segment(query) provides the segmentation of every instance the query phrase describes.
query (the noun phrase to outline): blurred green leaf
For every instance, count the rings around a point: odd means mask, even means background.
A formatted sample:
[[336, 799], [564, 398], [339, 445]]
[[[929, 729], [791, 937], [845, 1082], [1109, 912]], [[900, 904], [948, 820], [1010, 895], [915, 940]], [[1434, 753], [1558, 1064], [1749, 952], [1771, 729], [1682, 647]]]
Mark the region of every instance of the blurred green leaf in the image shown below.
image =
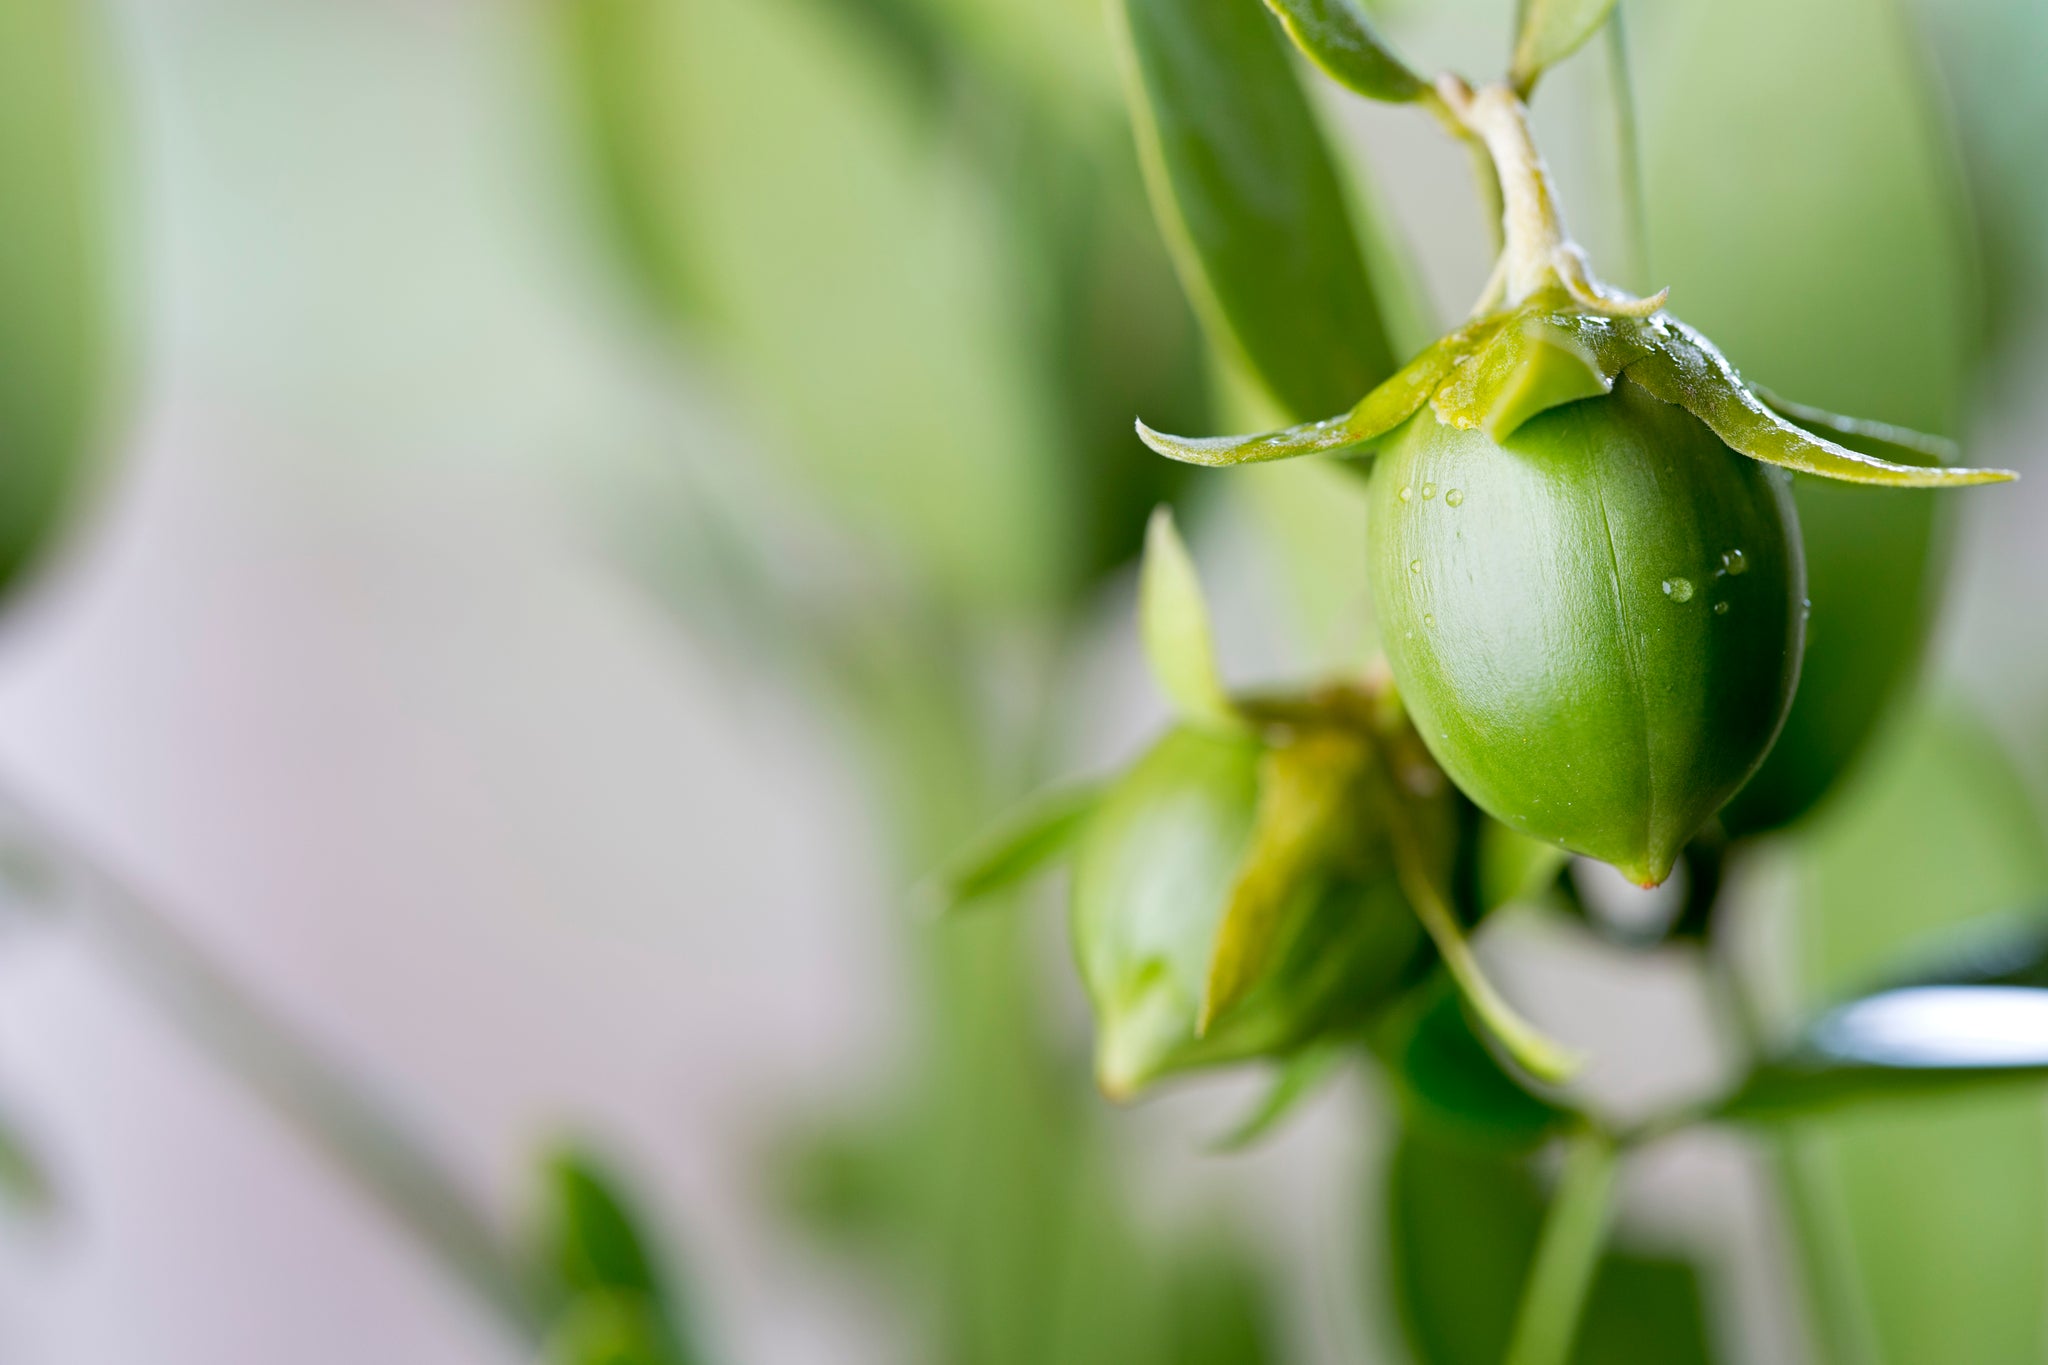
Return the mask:
[[1265, 0], [1297, 45], [1325, 73], [1356, 93], [1381, 101], [1406, 102], [1419, 98], [1427, 88], [1421, 78], [1408, 68], [1381, 39], [1369, 17], [1355, 0]]
[[[2048, 1269], [2048, 1121], [2038, 1084], [1924, 1105], [1867, 1106], [1798, 1128], [1785, 1139], [1784, 1173], [1830, 1355], [1853, 1360], [1865, 1344], [1883, 1360], [2036, 1360], [2048, 1353], [2048, 1324], [2035, 1309]], [[2048, 833], [2041, 812], [1994, 737], [1960, 716], [1922, 713], [1839, 800], [1816, 817], [1795, 861], [1797, 996], [1808, 1010], [1865, 993], [1874, 985], [1914, 978], [1949, 958], [1944, 940], [1959, 934], [1970, 944], [1985, 919], [2048, 897]]]
[[643, 1296], [623, 1293], [594, 1292], [576, 1299], [548, 1335], [545, 1357], [549, 1365], [689, 1365], [690, 1358], [671, 1354], [658, 1315]]
[[1616, 0], [1521, 0], [1519, 27], [1511, 60], [1510, 79], [1514, 86], [1526, 95], [1545, 71], [1568, 57], [1592, 37], [1607, 20]]
[[540, 1209], [533, 1239], [541, 1271], [562, 1308], [557, 1333], [560, 1352], [549, 1357], [567, 1365], [638, 1364], [645, 1362], [686, 1365], [696, 1360], [671, 1282], [657, 1261], [642, 1222], [615, 1180], [588, 1152], [564, 1147], [542, 1161]]
[[1410, 1122], [1422, 1130], [1483, 1145], [1528, 1149], [1561, 1130], [1570, 1117], [1567, 1112], [1524, 1088], [1493, 1055], [1468, 1017], [1455, 985], [1441, 970], [1402, 1001], [1378, 1027], [1374, 1047], [1387, 1066]]
[[1045, 789], [1013, 807], [934, 878], [934, 894], [941, 911], [960, 910], [1039, 873], [1069, 850], [1098, 804], [1103, 789], [1101, 783], [1068, 783]]
[[[1387, 1168], [1386, 1223], [1392, 1283], [1405, 1335], [1417, 1365], [1499, 1365], [1540, 1234], [1545, 1198], [1525, 1159], [1432, 1137], [1422, 1130], [1405, 1129]], [[1573, 1365], [1702, 1365], [1711, 1360], [1698, 1272], [1685, 1261], [1610, 1250], [1598, 1272], [1572, 1357]]]
[[1184, 720], [1231, 730], [1242, 724], [1219, 676], [1209, 615], [1197, 572], [1168, 508], [1160, 507], [1154, 512], [1148, 527], [1139, 593], [1140, 634], [1153, 676]]
[[1556, 880], [1571, 855], [1558, 846], [1531, 838], [1489, 818], [1483, 818], [1479, 835], [1479, 891], [1481, 915], [1539, 894]]
[[1179, 266], [1182, 282], [1219, 349], [1256, 379], [1285, 415], [1298, 421], [1344, 410], [1393, 372], [1395, 363], [1378, 297], [1363, 262], [1352, 216], [1329, 150], [1293, 69], [1283, 33], [1257, 6], [1233, 0], [1118, 0], [1127, 94], [1156, 215]]
[[19, 1131], [0, 1115], [0, 1203], [11, 1213], [35, 1218], [48, 1214], [56, 1205], [55, 1187], [41, 1159]]
[[108, 431], [115, 365], [109, 190], [110, 88], [97, 7], [74, 0], [11, 0], [0, 8], [0, 243], [0, 455], [0, 589], [14, 584], [51, 542], [91, 484]]

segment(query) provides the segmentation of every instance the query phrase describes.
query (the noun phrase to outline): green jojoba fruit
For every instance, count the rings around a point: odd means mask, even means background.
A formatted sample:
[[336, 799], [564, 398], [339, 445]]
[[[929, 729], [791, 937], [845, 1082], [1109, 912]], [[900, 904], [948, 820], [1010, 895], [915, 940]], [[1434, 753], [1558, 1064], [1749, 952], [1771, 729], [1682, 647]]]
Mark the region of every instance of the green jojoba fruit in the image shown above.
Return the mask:
[[[1124, 1099], [1166, 1074], [1256, 1057], [1285, 1055], [1358, 1019], [1390, 992], [1421, 939], [1416, 921], [1393, 882], [1383, 852], [1363, 846], [1355, 831], [1367, 816], [1371, 759], [1360, 737], [1316, 729], [1270, 742], [1249, 730], [1230, 732], [1183, 724], [1169, 733], [1106, 792], [1078, 842], [1072, 869], [1071, 925], [1078, 966], [1098, 1021], [1097, 1074], [1103, 1092]], [[1275, 917], [1257, 966], [1242, 980], [1226, 984], [1219, 949], [1232, 925], [1264, 915]], [[1234, 1001], [1205, 1019], [1219, 989]]]
[[1793, 507], [1781, 475], [1729, 449], [1700, 419], [1623, 378], [1608, 394], [1547, 409], [1498, 442], [1483, 429], [1460, 429], [1423, 410], [1388, 442], [1373, 473], [1368, 518], [1372, 588], [1385, 648], [1404, 703], [1439, 764], [1479, 806], [1515, 830], [1612, 863], [1644, 886], [1663, 881], [1684, 844], [1759, 767], [1789, 709], [1800, 668], [1804, 572]]

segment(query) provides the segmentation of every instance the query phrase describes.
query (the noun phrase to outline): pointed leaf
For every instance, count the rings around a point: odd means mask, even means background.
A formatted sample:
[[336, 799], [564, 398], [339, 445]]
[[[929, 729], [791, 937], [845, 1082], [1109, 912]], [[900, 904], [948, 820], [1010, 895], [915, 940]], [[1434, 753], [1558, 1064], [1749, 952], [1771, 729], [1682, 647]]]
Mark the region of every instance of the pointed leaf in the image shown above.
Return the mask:
[[1522, 7], [1522, 19], [1511, 63], [1510, 82], [1526, 96], [1543, 72], [1572, 54], [1598, 31], [1614, 7], [1616, 0], [1526, 0]]
[[2006, 481], [2018, 477], [2008, 470], [1947, 467], [1934, 468], [1894, 462], [1857, 452], [1791, 424], [1746, 387], [1727, 360], [1703, 335], [1666, 317], [1657, 347], [1627, 367], [1626, 375], [1660, 400], [1683, 406], [1711, 428], [1728, 446], [1754, 459], [1806, 473], [1850, 482], [1898, 487], [1948, 487]]
[[1341, 823], [1369, 757], [1365, 747], [1347, 733], [1315, 733], [1268, 752], [1262, 763], [1259, 803], [1250, 840], [1223, 914], [1209, 966], [1197, 1031], [1204, 1032], [1255, 986], [1274, 964], [1289, 936], [1288, 911], [1299, 905], [1306, 876], [1329, 854], [1333, 840], [1349, 832]]
[[1406, 102], [1420, 98], [1428, 87], [1424, 81], [1391, 52], [1356, 0], [1265, 0], [1299, 48], [1324, 72], [1353, 92], [1381, 101]]
[[1025, 799], [1002, 816], [933, 879], [928, 895], [940, 913], [963, 910], [1042, 871], [1069, 849], [1097, 805], [1103, 787], [1097, 782], [1078, 782], [1051, 786]]
[[1342, 183], [1276, 23], [1250, 0], [1116, 0], [1128, 100], [1153, 207], [1189, 295], [1216, 345], [1257, 380], [1286, 415], [1298, 419], [1339, 411], [1396, 369], [1380, 299], [1364, 265]]
[[1171, 459], [1210, 467], [1267, 462], [1362, 447], [1395, 429], [1422, 407], [1456, 370], [1461, 359], [1482, 350], [1508, 320], [1498, 314], [1466, 325], [1432, 343], [1395, 374], [1374, 388], [1343, 417], [1309, 422], [1282, 430], [1245, 436], [1190, 438], [1166, 435], [1138, 422], [1138, 434], [1154, 451]]
[[1211, 1150], [1221, 1153], [1237, 1152], [1252, 1146], [1273, 1131], [1302, 1102], [1317, 1092], [1336, 1074], [1351, 1045], [1347, 1039], [1327, 1039], [1316, 1041], [1284, 1060], [1272, 1084], [1255, 1109]]
[[1216, 665], [1209, 616], [1194, 565], [1176, 528], [1169, 508], [1156, 509], [1148, 527], [1139, 594], [1140, 629], [1145, 652], [1153, 674], [1178, 712], [1187, 720], [1217, 727], [1236, 728], [1241, 722], [1222, 685]]

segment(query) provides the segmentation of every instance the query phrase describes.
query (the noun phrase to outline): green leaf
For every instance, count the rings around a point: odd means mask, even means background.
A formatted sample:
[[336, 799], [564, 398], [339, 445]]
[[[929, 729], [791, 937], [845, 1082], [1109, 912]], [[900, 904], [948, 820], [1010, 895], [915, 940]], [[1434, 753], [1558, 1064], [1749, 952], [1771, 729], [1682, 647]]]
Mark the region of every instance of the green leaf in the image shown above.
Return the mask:
[[1500, 1064], [1475, 1029], [1448, 974], [1440, 971], [1401, 1002], [1378, 1027], [1374, 1046], [1387, 1065], [1410, 1122], [1441, 1135], [1492, 1146], [1530, 1148], [1560, 1130], [1571, 1116], [1566, 1111], [1524, 1087]]
[[929, 894], [943, 914], [965, 909], [1044, 870], [1069, 849], [1098, 803], [1103, 786], [1098, 782], [1060, 784], [1038, 792], [1007, 812], [934, 878]]
[[67, 0], [11, 0], [0, 8], [0, 243], [0, 455], [0, 588], [12, 587], [61, 532], [90, 483], [107, 437], [116, 365], [117, 329], [111, 279], [109, 82], [98, 7]]
[[1352, 1048], [1351, 1040], [1334, 1037], [1313, 1042], [1283, 1061], [1270, 1087], [1257, 1105], [1230, 1133], [1213, 1145], [1212, 1151], [1227, 1153], [1242, 1151], [1268, 1136], [1299, 1104], [1316, 1093], [1333, 1078]]
[[45, 1215], [53, 1209], [56, 1202], [54, 1186], [39, 1156], [10, 1123], [0, 1120], [0, 1201], [13, 1213], [33, 1217]]
[[541, 1205], [534, 1241], [540, 1269], [564, 1307], [560, 1328], [569, 1353], [551, 1357], [570, 1365], [642, 1365], [642, 1361], [684, 1365], [696, 1359], [675, 1304], [673, 1292], [636, 1214], [614, 1178], [587, 1152], [571, 1147], [552, 1152], [542, 1163]]
[[1195, 567], [1177, 530], [1169, 507], [1155, 509], [1148, 528], [1139, 592], [1140, 633], [1151, 670], [1179, 714], [1189, 721], [1218, 728], [1239, 729], [1242, 723], [1223, 686], [1217, 668], [1208, 612]]
[[1545, 71], [1572, 54], [1597, 32], [1613, 8], [1617, 0], [1525, 0], [1521, 7], [1521, 22], [1511, 61], [1510, 81], [1525, 97]]
[[1348, 89], [1372, 99], [1406, 103], [1420, 98], [1429, 87], [1388, 48], [1356, 0], [1265, 0], [1297, 45], [1319, 68]]
[[1338, 411], [1393, 373], [1396, 364], [1376, 290], [1366, 271], [1344, 191], [1277, 24], [1247, 0], [1117, 0], [1127, 96], [1153, 206], [1189, 294], [1215, 345], [1256, 379], [1284, 414], [1298, 420]]
[[[1499, 1365], [1505, 1354], [1515, 1313], [1539, 1239], [1546, 1199], [1526, 1157], [1447, 1141], [1423, 1129], [1407, 1128], [1402, 1133], [1386, 1171], [1384, 1223], [1391, 1288], [1411, 1357], [1419, 1365]], [[1598, 1271], [1571, 1359], [1574, 1365], [1702, 1365], [1711, 1360], [1700, 1273], [1684, 1259], [1610, 1248]]]
[[670, 1353], [658, 1315], [643, 1296], [620, 1292], [594, 1292], [576, 1299], [549, 1332], [544, 1355], [548, 1365], [687, 1365], [687, 1359]]
[[1686, 407], [1732, 448], [1752, 458], [1805, 473], [1861, 484], [1919, 488], [1948, 487], [2007, 481], [2017, 477], [2011, 470], [1927, 466], [1895, 462], [1852, 450], [1790, 423], [1749, 390], [1714, 345], [1693, 329], [1667, 318], [1661, 345], [1628, 366], [1626, 375], [1663, 401]]
[[1356, 808], [1357, 785], [1371, 755], [1353, 735], [1333, 732], [1308, 734], [1267, 751], [1261, 763], [1259, 802], [1249, 841], [1216, 932], [1215, 946], [1207, 971], [1197, 1032], [1204, 1033], [1267, 975], [1289, 939], [1288, 909], [1301, 905], [1301, 891], [1319, 864], [1328, 860], [1338, 839], [1361, 837], [1355, 826], [1347, 828], [1344, 817]]
[[1344, 416], [1308, 422], [1282, 430], [1245, 436], [1190, 438], [1160, 434], [1139, 421], [1138, 434], [1157, 453], [1181, 462], [1213, 467], [1266, 462], [1361, 447], [1394, 430], [1420, 409], [1455, 371], [1460, 361], [1487, 346], [1508, 318], [1498, 315], [1472, 322], [1438, 339], [1384, 382], [1376, 386]]
[[[1884, 1360], [2037, 1360], [2048, 1352], [2048, 1324], [2035, 1309], [2048, 1268], [2048, 1223], [2030, 1212], [2048, 1207], [2048, 1125], [2039, 1082], [1926, 1104], [1859, 1105], [1782, 1131], [1790, 1158], [1785, 1175], [1817, 1286], [1826, 1336], [1851, 1347], [1865, 1338]], [[1921, 712], [1793, 846], [1792, 958], [1796, 998], [1815, 1011], [1886, 985], [1944, 970], [1950, 954], [1943, 941], [1979, 945], [1985, 919], [2048, 897], [2048, 823], [1999, 739], [1961, 716]]]

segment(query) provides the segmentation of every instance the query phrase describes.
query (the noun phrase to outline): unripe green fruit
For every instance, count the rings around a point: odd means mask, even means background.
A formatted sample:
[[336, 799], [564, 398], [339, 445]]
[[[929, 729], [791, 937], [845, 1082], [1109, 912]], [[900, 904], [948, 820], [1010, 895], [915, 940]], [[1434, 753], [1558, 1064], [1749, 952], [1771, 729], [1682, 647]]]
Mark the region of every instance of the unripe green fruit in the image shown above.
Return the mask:
[[1445, 424], [1424, 408], [1381, 451], [1369, 495], [1370, 575], [1384, 646], [1404, 703], [1439, 764], [1479, 806], [1516, 830], [1612, 863], [1642, 885], [1662, 882], [1684, 845], [1759, 766], [1784, 720], [1799, 672], [1805, 579], [1795, 513], [1782, 475], [1729, 449], [1697, 418], [1621, 378], [1610, 394], [1554, 407], [1520, 425], [1502, 442]]
[[1382, 863], [1344, 847], [1285, 869], [1284, 936], [1269, 967], [1240, 1000], [1203, 1030], [1199, 1023], [1226, 908], [1254, 852], [1253, 837], [1272, 746], [1252, 733], [1223, 733], [1184, 726], [1171, 731], [1110, 789], [1081, 836], [1072, 865], [1071, 927], [1077, 963], [1098, 1024], [1097, 1073], [1104, 1092], [1122, 1099], [1169, 1072], [1292, 1051], [1381, 1002], [1420, 941], [1416, 922]]

